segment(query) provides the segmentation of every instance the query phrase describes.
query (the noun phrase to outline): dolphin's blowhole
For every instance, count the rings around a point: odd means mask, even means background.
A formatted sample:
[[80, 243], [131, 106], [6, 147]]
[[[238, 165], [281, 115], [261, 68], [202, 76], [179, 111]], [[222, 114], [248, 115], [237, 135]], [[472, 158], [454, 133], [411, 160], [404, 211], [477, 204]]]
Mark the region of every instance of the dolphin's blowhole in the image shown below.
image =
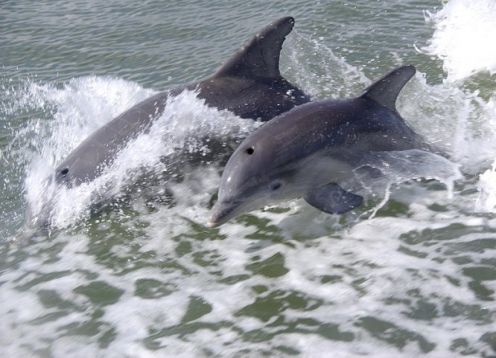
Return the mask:
[[250, 155], [254, 154], [254, 150], [255, 151], [253, 147], [250, 147], [246, 149], [246, 153], [249, 155]]

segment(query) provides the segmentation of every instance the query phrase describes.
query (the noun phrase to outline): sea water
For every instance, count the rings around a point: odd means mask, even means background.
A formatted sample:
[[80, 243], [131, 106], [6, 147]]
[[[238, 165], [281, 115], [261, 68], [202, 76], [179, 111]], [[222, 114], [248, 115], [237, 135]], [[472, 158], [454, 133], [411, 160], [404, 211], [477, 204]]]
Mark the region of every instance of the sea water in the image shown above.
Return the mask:
[[[417, 357], [494, 356], [496, 352], [496, 168], [496, 59], [494, 52], [496, 5], [490, 0], [355, 2], [250, 1], [123, 2], [110, 0], [103, 4], [84, 2], [5, 2], [0, 5], [0, 350], [3, 356], [75, 357], [262, 356], [348, 357], [368, 355], [379, 357]], [[147, 186], [135, 185], [136, 178], [168, 171], [161, 158], [184, 153], [209, 154], [204, 139], [243, 138], [259, 124], [208, 107], [191, 91], [171, 100], [150, 131], [129, 142], [109, 168], [95, 181], [70, 190], [53, 187], [48, 180], [54, 169], [85, 137], [126, 109], [161, 90], [208, 76], [261, 27], [283, 15], [294, 15], [297, 25], [284, 44], [280, 65], [285, 76], [316, 99], [351, 97], [397, 65], [415, 64], [418, 71], [399, 96], [398, 109], [409, 125], [449, 158], [402, 153], [392, 162], [380, 157], [377, 165], [388, 174], [389, 182], [375, 189], [364, 207], [342, 216], [325, 215], [298, 199], [244, 215], [214, 230], [205, 227], [223, 168], [216, 164], [200, 167], [175, 180], [158, 180]], [[22, 231], [26, 207], [40, 211], [47, 197], [55, 198], [50, 233], [24, 237]], [[103, 196], [107, 200], [95, 210], [95, 200]]]

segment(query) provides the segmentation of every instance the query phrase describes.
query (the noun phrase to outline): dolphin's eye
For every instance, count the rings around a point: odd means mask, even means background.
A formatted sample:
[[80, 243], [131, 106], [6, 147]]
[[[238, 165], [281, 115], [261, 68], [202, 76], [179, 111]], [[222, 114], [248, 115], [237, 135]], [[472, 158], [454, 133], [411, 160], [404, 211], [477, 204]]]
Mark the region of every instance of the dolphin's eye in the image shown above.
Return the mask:
[[65, 168], [61, 170], [60, 173], [60, 174], [64, 176], [68, 174], [69, 170], [68, 168]]
[[275, 191], [281, 188], [282, 187], [282, 183], [279, 181], [275, 181], [269, 184], [269, 189], [273, 191]]
[[252, 155], [254, 152], [254, 148], [252, 147], [250, 147], [246, 149], [246, 153], [249, 155]]

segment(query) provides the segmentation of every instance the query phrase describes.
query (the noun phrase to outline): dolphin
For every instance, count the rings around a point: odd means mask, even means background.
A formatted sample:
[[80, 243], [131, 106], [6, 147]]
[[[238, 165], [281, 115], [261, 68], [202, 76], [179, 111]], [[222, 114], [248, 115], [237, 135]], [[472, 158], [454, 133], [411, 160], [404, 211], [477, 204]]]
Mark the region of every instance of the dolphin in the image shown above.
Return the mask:
[[160, 117], [164, 110], [168, 97], [177, 95], [185, 90], [196, 91], [198, 98], [203, 99], [207, 105], [222, 110], [228, 110], [242, 118], [266, 121], [298, 105], [308, 102], [310, 99], [305, 93], [281, 76], [279, 69], [280, 52], [285, 38], [291, 31], [295, 20], [291, 17], [283, 17], [269, 25], [256, 35], [211, 76], [203, 80], [159, 93], [135, 105], [96, 131], [75, 148], [56, 169], [55, 176], [57, 183], [64, 183], [69, 186], [76, 186], [91, 181], [100, 175], [105, 167], [109, 165], [115, 157], [117, 152], [125, 146], [130, 140], [148, 129], [155, 120]]
[[[241, 118], [266, 121], [294, 107], [310, 101], [309, 96], [285, 79], [281, 74], [279, 68], [280, 52], [286, 36], [292, 31], [295, 21], [293, 17], [283, 17], [265, 27], [241, 48], [211, 76], [198, 82], [188, 84], [159, 93], [133, 106], [100, 128], [82, 142], [56, 167], [54, 175], [48, 182], [72, 188], [93, 180], [102, 174], [104, 169], [112, 164], [118, 153], [128, 142], [149, 129], [155, 120], [159, 118], [164, 111], [168, 98], [176, 96], [186, 90], [193, 91], [208, 106], [230, 111]], [[28, 206], [25, 217], [28, 227], [48, 227], [52, 208], [52, 198], [48, 198], [38, 213]], [[223, 144], [209, 142], [209, 146], [215, 149], [224, 148]], [[202, 162], [194, 158], [185, 158], [193, 162]], [[218, 155], [228, 157], [230, 153], [218, 153]]]
[[360, 206], [364, 200], [362, 196], [344, 189], [339, 185], [354, 176], [356, 168], [363, 168], [371, 154], [414, 149], [428, 151], [432, 149], [406, 123], [395, 108], [398, 93], [416, 72], [414, 66], [403, 66], [392, 71], [366, 89], [360, 97], [341, 100], [326, 100], [307, 103], [282, 114], [260, 127], [243, 141], [228, 160], [223, 172], [218, 192], [218, 199], [212, 209], [208, 227], [218, 226], [239, 215], [278, 201], [303, 197], [308, 204], [324, 212], [332, 214], [342, 214]]

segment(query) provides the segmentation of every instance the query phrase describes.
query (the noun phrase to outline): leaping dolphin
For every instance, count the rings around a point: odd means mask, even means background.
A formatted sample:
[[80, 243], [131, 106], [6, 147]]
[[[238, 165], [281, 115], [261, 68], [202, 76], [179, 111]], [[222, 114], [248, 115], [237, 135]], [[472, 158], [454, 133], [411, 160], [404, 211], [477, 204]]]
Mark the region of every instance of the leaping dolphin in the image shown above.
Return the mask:
[[247, 137], [230, 157], [222, 175], [217, 201], [212, 209], [208, 225], [212, 227], [220, 225], [241, 214], [281, 200], [303, 197], [311, 205], [327, 213], [344, 213], [362, 205], [363, 197], [343, 189], [339, 184], [354, 176], [354, 170], [362, 165], [367, 156], [374, 152], [379, 153], [412, 149], [429, 150], [429, 146], [405, 122], [396, 109], [395, 104], [399, 92], [415, 73], [414, 66], [404, 66], [394, 70], [372, 85], [360, 97], [343, 100], [326, 100], [305, 104], [275, 118]]
[[[135, 105], [99, 129], [78, 145], [56, 169], [54, 176], [56, 184], [72, 187], [91, 181], [101, 175], [104, 169], [111, 165], [117, 154], [131, 140], [151, 127], [152, 123], [162, 115], [169, 97], [178, 95], [185, 90], [195, 91], [200, 99], [204, 100], [206, 105], [222, 110], [228, 110], [243, 118], [266, 121], [298, 105], [308, 102], [310, 98], [305, 93], [281, 76], [279, 68], [280, 53], [283, 42], [294, 26], [294, 18], [284, 17], [269, 25], [257, 34], [211, 76], [203, 80], [159, 93]], [[51, 214], [51, 198], [48, 198], [39, 212], [33, 212], [30, 206], [26, 210], [26, 222], [29, 227], [44, 227], [49, 225], [48, 221]]]
[[104, 168], [110, 164], [119, 150], [132, 138], [143, 132], [163, 113], [168, 97], [176, 95], [185, 90], [197, 91], [199, 99], [204, 99], [206, 104], [221, 110], [226, 109], [243, 118], [266, 121], [294, 107], [310, 100], [308, 96], [281, 76], [279, 69], [280, 52], [285, 38], [291, 31], [295, 20], [291, 17], [284, 17], [270, 24], [257, 34], [218, 70], [215, 74], [204, 80], [157, 94], [132, 107], [102, 127], [81, 143], [56, 169], [56, 182], [72, 186], [93, 180], [101, 174]]

